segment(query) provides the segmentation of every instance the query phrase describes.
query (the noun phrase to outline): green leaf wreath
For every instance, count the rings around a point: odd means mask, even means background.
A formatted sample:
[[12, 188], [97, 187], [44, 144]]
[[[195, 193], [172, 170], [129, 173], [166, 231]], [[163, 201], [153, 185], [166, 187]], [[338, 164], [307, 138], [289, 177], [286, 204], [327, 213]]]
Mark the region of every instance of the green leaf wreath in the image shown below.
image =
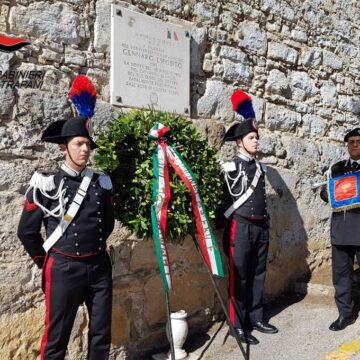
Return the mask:
[[[221, 169], [217, 159], [217, 152], [207, 144], [191, 121], [176, 115], [152, 110], [136, 110], [125, 114], [121, 112], [118, 117], [109, 122], [106, 131], [97, 138], [98, 149], [94, 158], [97, 168], [109, 174], [113, 182], [115, 198], [115, 217], [139, 236], [143, 238], [152, 237], [150, 209], [152, 196], [152, 180], [153, 176], [152, 159], [155, 141], [148, 138], [148, 133], [155, 122], [160, 122], [171, 129], [171, 134], [168, 142], [177, 149], [180, 154], [189, 165], [197, 179], [200, 194], [210, 219], [214, 219], [215, 215], [223, 200], [222, 191]], [[192, 211], [191, 196], [185, 185], [169, 166], [170, 175], [171, 199], [168, 210], [167, 233], [168, 239], [177, 239], [196, 231], [194, 216]]]

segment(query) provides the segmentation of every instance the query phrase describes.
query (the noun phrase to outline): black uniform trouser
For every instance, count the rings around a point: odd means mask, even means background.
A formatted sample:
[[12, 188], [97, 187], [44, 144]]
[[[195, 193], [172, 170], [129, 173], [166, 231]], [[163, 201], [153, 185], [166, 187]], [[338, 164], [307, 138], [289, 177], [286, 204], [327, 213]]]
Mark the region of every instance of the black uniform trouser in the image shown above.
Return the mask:
[[55, 253], [50, 254], [44, 269], [46, 309], [45, 329], [41, 346], [41, 360], [60, 360], [64, 359], [75, 317], [79, 306], [85, 301], [89, 316], [88, 349], [88, 359], [95, 360], [105, 360], [109, 358], [109, 351], [111, 340], [112, 281], [112, 270], [108, 253], [104, 252], [94, 256], [78, 260]]
[[229, 246], [229, 315], [234, 327], [251, 330], [252, 324], [263, 320], [263, 307], [262, 298], [265, 279], [267, 258], [269, 242], [269, 232], [267, 226], [262, 226], [252, 223], [245, 223], [232, 219], [227, 222], [224, 237], [227, 241]]
[[354, 302], [352, 298], [353, 268], [355, 254], [358, 258], [360, 255], [360, 246], [344, 245], [332, 245], [332, 271], [333, 283], [335, 290], [335, 301], [340, 315], [346, 317], [351, 317], [354, 312]]

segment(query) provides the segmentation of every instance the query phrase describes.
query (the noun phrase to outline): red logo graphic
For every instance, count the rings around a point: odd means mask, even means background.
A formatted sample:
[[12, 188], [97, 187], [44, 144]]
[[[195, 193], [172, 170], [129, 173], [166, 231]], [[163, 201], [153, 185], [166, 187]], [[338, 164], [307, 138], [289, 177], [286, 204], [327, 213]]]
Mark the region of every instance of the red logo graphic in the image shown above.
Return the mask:
[[25, 39], [21, 38], [15, 38], [9, 37], [5, 35], [0, 34], [0, 51], [5, 52], [13, 52], [20, 49], [25, 46], [30, 44], [30, 42]]
[[353, 198], [357, 196], [357, 180], [356, 176], [348, 176], [348, 177], [335, 181], [335, 200], [338, 201], [347, 200]]

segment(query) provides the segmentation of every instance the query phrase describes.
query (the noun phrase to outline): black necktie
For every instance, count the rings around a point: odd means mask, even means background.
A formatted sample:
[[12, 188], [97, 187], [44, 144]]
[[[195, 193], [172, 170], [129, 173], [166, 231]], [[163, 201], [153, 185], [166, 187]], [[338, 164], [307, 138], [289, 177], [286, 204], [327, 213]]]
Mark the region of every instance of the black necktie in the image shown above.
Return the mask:
[[359, 169], [359, 163], [355, 161], [353, 161], [352, 166], [352, 170], [355, 171]]

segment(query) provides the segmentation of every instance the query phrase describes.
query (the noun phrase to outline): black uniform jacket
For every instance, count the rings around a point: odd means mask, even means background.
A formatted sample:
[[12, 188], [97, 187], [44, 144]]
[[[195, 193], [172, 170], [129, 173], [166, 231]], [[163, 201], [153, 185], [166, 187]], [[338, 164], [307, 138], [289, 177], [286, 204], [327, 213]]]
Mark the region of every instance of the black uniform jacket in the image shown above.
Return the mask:
[[[255, 220], [266, 221], [268, 218], [266, 203], [265, 182], [265, 173], [261, 165], [262, 172], [257, 185], [254, 191], [250, 196], [246, 202], [236, 210], [234, 214], [250, 220]], [[255, 175], [256, 169], [257, 169], [255, 159], [248, 161], [236, 155], [233, 160], [234, 164], [235, 162], [236, 170], [228, 173], [231, 178], [236, 178], [238, 174], [241, 170], [245, 172], [248, 178], [246, 190], [250, 185]], [[241, 189], [241, 180], [233, 187], [232, 192], [237, 195]], [[239, 196], [231, 196], [234, 203], [241, 195]], [[229, 183], [232, 185], [230, 179]]]
[[[112, 196], [112, 191], [102, 187], [99, 181], [101, 174], [94, 173], [85, 198], [82, 203], [76, 215], [64, 233], [53, 247], [52, 250], [74, 258], [81, 258], [94, 255], [106, 249], [106, 240], [111, 233], [114, 227], [114, 210]], [[18, 235], [26, 250], [40, 268], [45, 258], [45, 252], [42, 246], [44, 240], [41, 234], [41, 227], [44, 223], [47, 238], [51, 235], [59, 223], [59, 218], [51, 216], [47, 218], [42, 209], [34, 203], [33, 192], [32, 188], [27, 194], [24, 207], [18, 228]], [[55, 194], [62, 179], [64, 180], [63, 188], [66, 189], [66, 196], [69, 200], [65, 206], [65, 213], [72, 202], [82, 180], [82, 176], [70, 176], [61, 169], [54, 176], [55, 189], [48, 193], [51, 195]], [[52, 200], [44, 196], [37, 189], [36, 196], [38, 201], [48, 209], [52, 210], [59, 204], [58, 200]]]
[[[333, 212], [331, 220], [331, 244], [336, 245], [347, 245], [360, 246], [360, 208], [359, 208], [338, 212]], [[344, 160], [334, 164], [331, 168], [331, 177], [335, 177], [343, 175], [348, 173], [352, 173], [351, 164], [350, 160]], [[326, 202], [328, 202], [327, 188], [323, 187], [320, 194], [321, 198]]]

